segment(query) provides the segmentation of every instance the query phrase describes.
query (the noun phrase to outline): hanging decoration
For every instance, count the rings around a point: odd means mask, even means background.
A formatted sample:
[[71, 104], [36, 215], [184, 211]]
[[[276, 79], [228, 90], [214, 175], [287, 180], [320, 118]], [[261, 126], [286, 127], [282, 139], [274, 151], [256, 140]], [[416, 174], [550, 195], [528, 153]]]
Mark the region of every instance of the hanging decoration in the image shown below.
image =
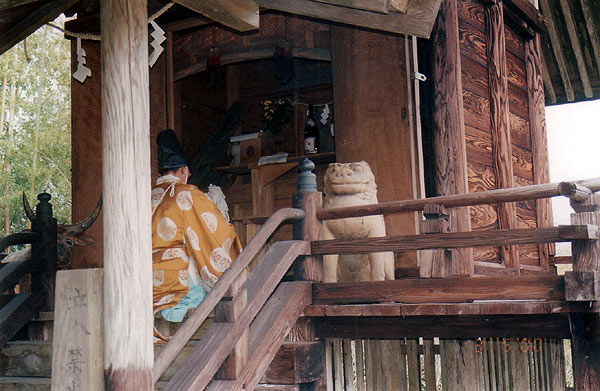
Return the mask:
[[86, 54], [84, 50], [81, 45], [81, 38], [77, 38], [77, 61], [78, 63], [77, 68], [73, 75], [76, 80], [82, 83], [84, 82], [86, 78], [91, 76], [91, 69], [85, 66], [86, 61], [85, 56]]
[[[148, 23], [155, 29], [151, 35], [154, 39], [151, 43], [153, 50], [149, 57], [149, 66], [152, 67], [164, 50], [162, 47], [162, 43], [166, 40], [165, 33], [154, 21], [174, 5], [174, 1], [171, 1], [154, 14], [148, 18]], [[73, 73], [73, 77], [82, 83], [84, 82], [86, 78], [91, 76], [91, 69], [85, 66], [85, 51], [81, 46], [81, 39], [100, 41], [101, 39], [100, 35], [85, 33], [76, 33], [64, 30], [64, 35], [73, 37], [77, 39], [77, 51], [78, 65], [77, 70]]]
[[153, 37], [153, 41], [151, 43], [152, 48], [154, 49], [150, 55], [149, 60], [149, 66], [153, 67], [160, 55], [164, 50], [161, 45], [166, 39], [165, 33], [153, 20], [150, 23], [154, 30], [151, 35]]

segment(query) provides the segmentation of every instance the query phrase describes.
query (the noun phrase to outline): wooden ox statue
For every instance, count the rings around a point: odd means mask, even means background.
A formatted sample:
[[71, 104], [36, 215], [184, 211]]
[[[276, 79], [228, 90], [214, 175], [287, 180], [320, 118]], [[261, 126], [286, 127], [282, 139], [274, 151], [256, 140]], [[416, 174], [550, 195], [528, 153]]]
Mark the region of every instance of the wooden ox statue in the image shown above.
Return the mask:
[[[58, 269], [64, 269], [70, 267], [72, 249], [75, 245], [80, 246], [88, 246], [93, 245], [94, 241], [92, 237], [84, 233], [96, 220], [101, 210], [102, 204], [102, 194], [94, 211], [87, 217], [83, 220], [75, 224], [57, 224], [57, 247]], [[8, 254], [2, 261], [2, 263], [12, 262], [30, 258], [32, 249], [28, 248]], [[23, 203], [25, 212], [29, 220], [32, 221], [36, 218], [35, 214], [30, 205], [25, 194], [23, 194]], [[27, 232], [30, 230], [24, 230], [23, 232]]]

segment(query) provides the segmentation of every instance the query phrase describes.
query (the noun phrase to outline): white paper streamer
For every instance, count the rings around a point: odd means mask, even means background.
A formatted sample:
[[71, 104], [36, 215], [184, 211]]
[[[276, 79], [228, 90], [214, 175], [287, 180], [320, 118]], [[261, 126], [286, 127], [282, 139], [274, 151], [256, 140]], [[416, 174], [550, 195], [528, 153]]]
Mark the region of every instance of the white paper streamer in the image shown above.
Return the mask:
[[150, 25], [152, 26], [154, 30], [151, 35], [154, 39], [151, 43], [152, 48], [154, 49], [150, 55], [149, 60], [149, 66], [152, 67], [155, 63], [161, 54], [164, 50], [161, 45], [166, 39], [165, 33], [154, 21], [150, 21]]
[[82, 83], [84, 82], [86, 78], [91, 76], [91, 69], [85, 66], [86, 61], [85, 57], [86, 55], [85, 51], [81, 46], [81, 38], [77, 38], [77, 57], [78, 65], [76, 70], [73, 74], [73, 78]]

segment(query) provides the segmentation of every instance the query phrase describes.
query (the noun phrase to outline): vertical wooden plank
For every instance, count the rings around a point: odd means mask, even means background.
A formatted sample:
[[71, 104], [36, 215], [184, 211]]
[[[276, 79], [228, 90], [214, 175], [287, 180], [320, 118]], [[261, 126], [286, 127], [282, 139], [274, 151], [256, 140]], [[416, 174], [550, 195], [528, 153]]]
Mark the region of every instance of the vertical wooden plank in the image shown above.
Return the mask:
[[365, 369], [364, 365], [365, 363], [364, 356], [365, 352], [363, 343], [364, 341], [359, 339], [354, 341], [355, 345], [356, 356], [357, 390], [360, 391], [366, 391], [365, 374]]
[[402, 374], [400, 370], [404, 357], [401, 350], [401, 345], [399, 340], [383, 340], [379, 342], [381, 349], [381, 354], [380, 358], [383, 371], [383, 385], [385, 390], [406, 390], [406, 376], [402, 377]]
[[[502, 4], [494, 3], [485, 6], [486, 34], [487, 42], [486, 46], [487, 54], [488, 83], [490, 95], [490, 109], [492, 142], [493, 164], [497, 188], [513, 188], [513, 176], [512, 147], [509, 116], [509, 103], [507, 71], [503, 8]], [[516, 211], [514, 203], [500, 203], [497, 207], [498, 224], [500, 229], [516, 229]], [[499, 251], [500, 261], [507, 267], [515, 269], [519, 275], [519, 260], [516, 246], [501, 246]]]
[[496, 353], [496, 347], [493, 338], [485, 339], [486, 342], [488, 355], [489, 364], [490, 386], [490, 391], [498, 391], [497, 370], [496, 371], [497, 366]]
[[476, 349], [474, 341], [466, 340], [440, 340], [440, 351], [445, 353], [441, 354], [442, 376], [442, 384], [444, 391], [453, 391], [476, 390], [481, 389], [478, 372], [479, 370], [476, 366], [477, 361], [474, 356]]
[[[542, 72], [542, 61], [540, 41], [540, 37], [536, 33], [536, 37], [526, 42], [525, 47], [526, 72], [527, 76], [528, 99], [532, 152], [533, 170], [534, 184], [549, 183], [549, 163], [547, 145], [547, 136], [545, 116], [545, 99]], [[538, 227], [548, 227], [553, 225], [550, 199], [540, 199], [536, 201], [536, 214]], [[540, 265], [544, 270], [549, 270], [549, 256], [554, 254], [553, 246], [549, 244], [541, 244], [538, 246], [540, 261]]]
[[549, 366], [549, 390], [564, 391], [566, 387], [565, 366], [563, 340], [561, 339], [549, 339], [549, 350], [547, 350]]
[[[462, 86], [457, 5], [457, 0], [446, 0], [441, 6], [432, 36], [434, 52], [433, 77], [435, 99], [433, 120], [434, 132], [434, 143], [436, 174], [436, 186], [438, 195], [466, 194], [468, 190]], [[449, 275], [473, 275], [473, 262], [472, 249], [459, 249], [455, 250], [436, 252], [433, 262], [440, 265], [434, 269], [438, 270], [436, 277], [443, 277]], [[450, 212], [450, 230], [455, 232], [462, 231], [470, 231], [471, 227], [469, 207], [463, 208], [453, 208]]]
[[103, 269], [84, 269], [82, 270], [58, 271], [56, 279], [56, 302], [54, 322], [54, 335], [52, 361], [52, 390], [78, 390], [101, 391], [104, 387], [102, 328], [103, 306]]
[[[175, 96], [174, 87], [173, 48], [173, 32], [169, 30], [166, 33], [166, 51], [165, 55], [166, 61], [166, 96], [167, 118], [167, 128], [173, 129], [176, 133], [181, 131], [181, 129], [176, 129], [175, 122]], [[180, 134], [178, 134], [181, 140]]]
[[[295, 223], [294, 230], [294, 237], [297, 239], [310, 241], [319, 239], [321, 227], [321, 223], [316, 217], [316, 212], [322, 208], [322, 192], [298, 191], [293, 196], [293, 203], [294, 207], [303, 209], [306, 214], [304, 220]], [[294, 264], [294, 271], [295, 279], [299, 280], [322, 281], [322, 257], [318, 256], [300, 257]]]
[[374, 356], [373, 352], [374, 348], [370, 340], [364, 340], [365, 364], [365, 373], [366, 379], [367, 391], [376, 391], [375, 386], [374, 388], [376, 374], [375, 373], [375, 365], [373, 360]]
[[345, 391], [355, 391], [354, 382], [354, 371], [355, 363], [353, 359], [352, 344], [350, 339], [344, 339], [342, 342], [343, 355], [344, 375]]
[[[78, 99], [71, 99], [72, 185], [72, 218], [74, 222], [83, 220], [95, 207], [98, 198], [102, 191], [102, 146], [101, 107], [101, 62], [100, 43], [92, 40], [82, 40], [82, 48], [86, 53], [86, 66], [91, 69], [92, 74], [83, 84], [73, 78], [71, 80], [71, 94]], [[103, 264], [103, 213], [101, 212], [96, 222], [86, 232], [94, 241], [94, 246], [74, 246], [72, 253], [71, 265], [73, 269], [94, 268], [101, 268]], [[73, 71], [77, 68], [76, 40], [72, 40], [71, 65]]]
[[104, 355], [105, 385], [107, 390], [152, 390], [153, 345], [152, 340], [152, 291], [151, 242], [149, 95], [147, 6], [146, 0], [109, 0], [101, 2], [102, 108], [104, 221]]
[[341, 339], [333, 339], [332, 344], [333, 353], [334, 371], [334, 387], [335, 391], [344, 391], [344, 383], [343, 366], [342, 343]]
[[373, 369], [373, 389], [378, 390], [385, 389], [385, 383], [384, 364], [382, 358], [382, 341], [376, 340], [369, 340], [371, 348], [371, 357]]
[[[416, 198], [414, 170], [412, 158], [414, 150], [411, 125], [408, 117], [409, 104], [406, 68], [405, 41], [403, 37], [338, 25], [331, 25], [333, 85], [333, 97], [335, 104], [336, 160], [340, 162], [365, 161], [369, 164], [376, 178], [379, 202], [407, 199]], [[387, 235], [417, 234], [418, 216], [415, 212], [410, 214], [385, 216]], [[397, 253], [397, 266], [416, 267], [416, 252]]]
[[[425, 379], [426, 390], [435, 390], [436, 388], [435, 360], [434, 345], [434, 340], [428, 338], [423, 340], [423, 356]], [[480, 354], [478, 358], [482, 355]]]
[[408, 372], [408, 391], [419, 391], [420, 389], [421, 376], [420, 375], [420, 363], [418, 351], [419, 343], [418, 339], [406, 339], [406, 356]]
[[331, 340], [327, 339], [325, 342], [325, 363], [326, 383], [326, 387], [327, 391], [334, 391], [334, 385], [333, 378], [334, 374], [333, 363], [333, 348]]
[[517, 339], [511, 338], [510, 344], [511, 348], [510, 357], [511, 355], [511, 377], [514, 390], [529, 390], [529, 366], [527, 360], [527, 353], [520, 350], [520, 345]]

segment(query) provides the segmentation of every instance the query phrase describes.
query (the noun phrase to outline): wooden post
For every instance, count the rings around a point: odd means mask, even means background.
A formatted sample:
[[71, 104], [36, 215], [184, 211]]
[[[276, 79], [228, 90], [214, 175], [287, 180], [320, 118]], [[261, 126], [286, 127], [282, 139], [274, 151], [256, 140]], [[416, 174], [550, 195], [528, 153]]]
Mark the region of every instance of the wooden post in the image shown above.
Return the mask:
[[[572, 313], [570, 317], [572, 337], [571, 339], [575, 388], [578, 391], [600, 390], [600, 338], [599, 334], [600, 316], [595, 313]], [[569, 286], [569, 280], [582, 281], [596, 281], [600, 272], [600, 241], [574, 241], [572, 245], [573, 272], [565, 274], [566, 285]], [[573, 208], [579, 212], [571, 215], [571, 224], [600, 224], [600, 194], [595, 194], [585, 201]]]
[[[513, 173], [512, 150], [509, 116], [509, 102], [504, 23], [503, 4], [493, 3], [485, 7], [487, 43], [487, 57], [490, 103], [491, 128], [493, 151], [493, 163], [497, 188], [513, 188]], [[516, 229], [516, 211], [514, 203], [499, 203], [497, 209], [499, 229]], [[499, 252], [500, 260], [506, 267], [513, 268], [519, 275], [519, 260], [516, 246], [501, 246]]]
[[57, 266], [57, 220], [53, 218], [52, 205], [48, 202], [51, 198], [50, 194], [46, 193], [42, 193], [37, 196], [39, 203], [36, 208], [36, 217], [32, 222], [32, 231], [40, 235], [40, 239], [33, 243], [31, 249], [31, 257], [38, 262], [36, 266], [38, 272], [32, 274], [32, 292], [39, 293], [43, 293], [45, 297], [45, 306], [47, 311], [54, 311], [55, 286], [55, 282]]
[[149, 92], [147, 6], [146, 0], [109, 0], [101, 2], [102, 100], [103, 166], [104, 220], [104, 365], [106, 390], [152, 390], [153, 345], [152, 340], [152, 295], [151, 242]]
[[[526, 42], [525, 49], [529, 116], [530, 122], [534, 184], [549, 183], [549, 163], [547, 145], [547, 137], [545, 115], [545, 104], [544, 85], [542, 75], [542, 54], [539, 33], [534, 38]], [[538, 227], [547, 227], [553, 225], [551, 202], [550, 198], [536, 199], [536, 214]], [[555, 253], [554, 244], [540, 244], [538, 248], [541, 268], [549, 270], [549, 257]]]
[[[468, 193], [464, 117], [462, 93], [462, 84], [457, 6], [457, 0], [449, 0], [442, 3], [432, 37], [434, 50], [433, 79], [435, 92], [433, 125], [435, 137], [434, 141], [436, 172], [436, 188], [439, 195], [445, 195], [464, 194]], [[442, 263], [447, 265], [433, 266], [437, 270], [448, 270], [451, 275], [474, 275], [473, 256], [472, 248], [463, 250], [439, 251], [433, 259], [433, 263]], [[450, 232], [470, 231], [471, 227], [469, 207], [453, 208], [449, 213]], [[445, 277], [440, 275], [436, 277]]]

